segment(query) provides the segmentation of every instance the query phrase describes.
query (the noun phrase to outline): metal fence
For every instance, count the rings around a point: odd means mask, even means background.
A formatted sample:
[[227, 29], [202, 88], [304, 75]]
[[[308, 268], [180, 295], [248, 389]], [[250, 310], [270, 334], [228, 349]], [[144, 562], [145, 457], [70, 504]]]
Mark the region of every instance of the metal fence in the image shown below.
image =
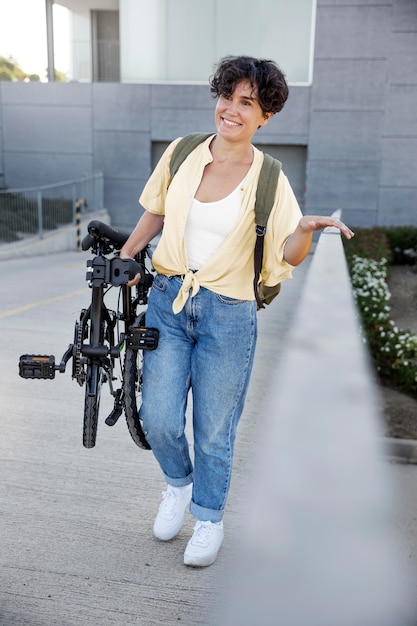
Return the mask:
[[45, 233], [69, 224], [75, 224], [80, 219], [81, 215], [104, 208], [103, 195], [104, 182], [102, 172], [93, 175], [60, 183], [29, 188], [9, 189], [0, 191], [0, 242], [10, 242], [36, 235], [42, 239]]

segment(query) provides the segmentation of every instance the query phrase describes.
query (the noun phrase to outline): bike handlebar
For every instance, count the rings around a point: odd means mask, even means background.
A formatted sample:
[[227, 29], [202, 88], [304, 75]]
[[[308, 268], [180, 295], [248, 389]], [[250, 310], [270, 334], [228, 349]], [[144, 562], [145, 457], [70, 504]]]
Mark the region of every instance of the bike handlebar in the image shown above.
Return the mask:
[[130, 233], [121, 231], [113, 227], [98, 220], [91, 220], [88, 225], [88, 234], [84, 238], [81, 245], [83, 251], [90, 249], [95, 240], [103, 240], [112, 244], [115, 249], [120, 249], [128, 239]]

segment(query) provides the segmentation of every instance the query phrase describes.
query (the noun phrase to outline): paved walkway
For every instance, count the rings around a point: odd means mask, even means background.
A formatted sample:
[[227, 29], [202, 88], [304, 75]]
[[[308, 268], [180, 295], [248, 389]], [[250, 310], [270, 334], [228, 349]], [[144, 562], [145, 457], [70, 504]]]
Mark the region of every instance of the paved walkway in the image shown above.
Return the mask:
[[[159, 469], [151, 454], [134, 447], [122, 419], [112, 430], [100, 422], [96, 448], [89, 451], [81, 446], [84, 390], [71, 380], [70, 371], [52, 381], [26, 381], [17, 376], [18, 356], [23, 353], [53, 353], [59, 358], [72, 340], [73, 327], [81, 306], [87, 305], [89, 292], [84, 285], [85, 255], [81, 253], [64, 253], [46, 257], [13, 260], [1, 263], [0, 302], [1, 375], [0, 498], [1, 505], [0, 590], [0, 626], [154, 626], [176, 624], [218, 626], [215, 616], [234, 561], [243, 522], [242, 512], [247, 505], [245, 498], [245, 473], [250, 465], [254, 439], [262, 424], [267, 385], [279, 359], [309, 262], [296, 270], [294, 279], [285, 283], [278, 300], [268, 309], [259, 314], [260, 333], [256, 360], [246, 406], [237, 438], [234, 477], [225, 519], [225, 541], [215, 565], [199, 570], [186, 568], [182, 563], [183, 552], [194, 525], [189, 514], [178, 538], [165, 544], [152, 538], [152, 525], [163, 485]], [[412, 561], [417, 561], [417, 467], [398, 463], [393, 470], [402, 496], [395, 516]], [[105, 392], [102, 401], [103, 417], [111, 410], [111, 404]]]

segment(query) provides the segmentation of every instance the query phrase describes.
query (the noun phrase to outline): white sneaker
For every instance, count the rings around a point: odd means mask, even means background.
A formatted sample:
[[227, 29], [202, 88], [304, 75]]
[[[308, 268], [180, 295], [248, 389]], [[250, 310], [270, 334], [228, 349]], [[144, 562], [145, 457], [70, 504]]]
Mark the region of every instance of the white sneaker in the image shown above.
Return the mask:
[[167, 490], [162, 493], [163, 499], [154, 523], [153, 530], [154, 536], [160, 540], [167, 541], [176, 536], [179, 532], [183, 524], [185, 511], [190, 501], [192, 492], [192, 483], [183, 487], [174, 487], [167, 484]]
[[223, 539], [224, 534], [223, 529], [223, 522], [213, 523], [209, 521], [198, 521], [195, 526], [193, 536], [189, 541], [184, 554], [184, 565], [200, 567], [211, 565], [215, 561]]

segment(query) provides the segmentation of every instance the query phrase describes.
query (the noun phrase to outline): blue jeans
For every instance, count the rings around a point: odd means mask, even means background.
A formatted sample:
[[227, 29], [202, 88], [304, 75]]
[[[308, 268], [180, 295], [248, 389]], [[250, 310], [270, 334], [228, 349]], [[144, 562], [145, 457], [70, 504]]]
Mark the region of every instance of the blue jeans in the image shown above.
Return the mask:
[[[230, 484], [236, 428], [243, 409], [252, 367], [257, 334], [256, 301], [242, 301], [221, 296], [201, 287], [197, 294], [188, 300], [182, 311], [175, 315], [171, 308], [181, 284], [181, 278], [156, 275], [151, 292], [146, 317], [146, 326], [159, 328], [159, 348], [144, 354], [142, 406], [140, 412], [145, 433], [168, 484], [178, 487], [194, 482], [190, 511], [199, 520], [217, 522], [222, 519]], [[192, 462], [185, 432], [187, 397], [192, 388], [193, 414], [194, 458]]]

